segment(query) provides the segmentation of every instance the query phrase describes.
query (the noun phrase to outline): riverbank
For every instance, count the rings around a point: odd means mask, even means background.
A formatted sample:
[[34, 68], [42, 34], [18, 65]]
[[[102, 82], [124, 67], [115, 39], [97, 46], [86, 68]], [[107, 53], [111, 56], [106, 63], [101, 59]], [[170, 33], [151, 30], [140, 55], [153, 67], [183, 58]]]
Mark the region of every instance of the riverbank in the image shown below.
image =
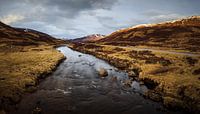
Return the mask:
[[[168, 110], [158, 103], [152, 101], [145, 98], [141, 95], [147, 88], [143, 85], [139, 85], [139, 82], [133, 81], [132, 85], [128, 87], [127, 82], [129, 78], [126, 72], [124, 72], [109, 64], [105, 61], [97, 58], [92, 55], [82, 53], [71, 49], [67, 47], [61, 47], [56, 48], [68, 58], [50, 75], [38, 85], [38, 89], [34, 92], [23, 97], [23, 98], [19, 104], [17, 104], [16, 108], [7, 114], [72, 114], [111, 114], [134, 114], [139, 112], [142, 114], [152, 113], [155, 114], [188, 114], [181, 111], [174, 111]], [[102, 68], [106, 69], [109, 74], [105, 77], [100, 77], [98, 71]]]
[[99, 58], [103, 59], [107, 61], [111, 64], [120, 69], [129, 72], [129, 76], [137, 80], [143, 81], [146, 86], [150, 89], [146, 94], [146, 98], [147, 97], [155, 101], [162, 102], [166, 107], [177, 110], [178, 109], [182, 109], [186, 110], [190, 112], [199, 112], [200, 106], [200, 82], [199, 84], [200, 78], [200, 56], [191, 56], [183, 54], [164, 53], [160, 52], [144, 50], [135, 50], [130, 47], [121, 47], [108, 45], [86, 44], [73, 44], [69, 46], [76, 50], [86, 53], [94, 55]]
[[37, 89], [37, 86], [40, 80], [44, 78], [53, 71], [54, 71], [59, 64], [60, 63], [65, 59], [64, 55], [54, 48], [54, 46], [49, 45], [27, 46], [10, 46], [2, 44], [1, 43], [0, 50], [0, 102], [0, 113], [4, 113], [3, 109], [4, 110], [6, 110], [13, 106], [20, 101], [22, 96], [26, 93], [32, 92]]

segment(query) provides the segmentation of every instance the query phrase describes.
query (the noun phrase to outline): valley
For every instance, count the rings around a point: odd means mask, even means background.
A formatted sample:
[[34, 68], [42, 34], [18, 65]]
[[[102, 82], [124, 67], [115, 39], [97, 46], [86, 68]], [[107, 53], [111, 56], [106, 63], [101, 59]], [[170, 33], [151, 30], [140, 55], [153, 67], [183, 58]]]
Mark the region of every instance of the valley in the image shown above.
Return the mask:
[[[158, 103], [148, 100], [143, 97], [144, 92], [148, 91], [145, 85], [140, 85], [138, 81], [134, 81], [129, 84], [129, 80], [128, 73], [122, 71], [114, 67], [106, 62], [91, 55], [75, 51], [65, 46], [57, 48], [68, 58], [57, 68], [57, 70], [44, 80], [40, 84], [37, 91], [31, 94], [24, 97], [20, 103], [16, 106], [15, 110], [7, 113], [10, 114], [18, 114], [25, 113], [27, 114], [32, 113], [36, 114], [41, 113], [53, 114], [58, 113], [63, 114], [67, 113], [71, 114], [84, 113], [88, 113], [90, 114], [95, 113], [99, 114], [106, 113], [104, 114], [113, 113], [120, 114], [124, 113], [128, 114], [140, 112], [141, 114], [145, 114], [151, 112], [155, 114], [159, 114], [161, 113], [165, 114], [169, 113], [174, 114], [181, 114], [186, 112], [178, 111], [172, 111], [167, 109]], [[99, 76], [100, 69], [104, 69], [107, 71], [107, 75], [104, 77]]]
[[200, 16], [193, 16], [183, 19], [155, 24], [150, 24], [140, 25], [116, 31], [108, 35], [95, 34], [71, 40], [58, 39], [44, 33], [30, 29], [16, 28], [0, 23], [0, 114], [40, 114], [71, 113], [69, 114], [90, 113], [124, 113], [128, 114], [132, 112], [145, 114], [149, 112], [157, 114], [163, 113], [182, 114], [190, 112], [198, 114], [200, 110], [200, 54], [199, 50], [200, 36]]

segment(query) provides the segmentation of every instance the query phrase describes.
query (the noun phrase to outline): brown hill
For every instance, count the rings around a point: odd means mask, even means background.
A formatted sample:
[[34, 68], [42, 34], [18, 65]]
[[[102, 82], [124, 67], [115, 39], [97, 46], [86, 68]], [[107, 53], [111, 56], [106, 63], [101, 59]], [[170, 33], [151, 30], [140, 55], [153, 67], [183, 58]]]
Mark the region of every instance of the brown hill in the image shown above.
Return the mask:
[[90, 35], [83, 37], [71, 40], [73, 42], [94, 42], [102, 39], [106, 36], [105, 35], [97, 34], [92, 34], [94, 35]]
[[23, 46], [30, 45], [49, 44], [55, 44], [61, 41], [62, 40], [59, 40], [51, 36], [44, 33], [29, 29], [17, 28], [12, 27], [5, 24], [1, 22], [0, 23], [0, 41], [1, 45], [3, 42], [4, 44], [17, 45]]
[[133, 45], [131, 46], [140, 45], [155, 46], [172, 48], [185, 49], [192, 51], [196, 51], [200, 49], [200, 45], [199, 47], [200, 41], [200, 16], [191, 16], [193, 17], [186, 18], [184, 19], [167, 22], [156, 24], [146, 24], [133, 27], [125, 29], [119, 30], [113, 33], [101, 40], [99, 41], [105, 43], [103, 44], [120, 45]]
[[7, 25], [0, 22], [0, 79], [0, 114], [5, 114], [11, 110], [15, 107], [17, 103], [19, 103], [25, 93], [31, 92], [35, 91], [40, 80], [47, 76], [48, 74], [52, 72], [57, 68], [58, 64], [62, 62], [65, 58], [64, 55], [54, 48], [58, 45], [65, 43], [63, 40], [60, 40], [46, 34], [34, 30], [18, 28], [11, 27]]

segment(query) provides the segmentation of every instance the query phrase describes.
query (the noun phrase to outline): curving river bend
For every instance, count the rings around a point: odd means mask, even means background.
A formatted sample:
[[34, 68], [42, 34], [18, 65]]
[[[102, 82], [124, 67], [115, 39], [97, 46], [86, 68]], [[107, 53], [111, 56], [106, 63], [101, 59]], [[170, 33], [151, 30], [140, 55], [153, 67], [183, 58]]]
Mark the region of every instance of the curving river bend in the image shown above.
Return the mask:
[[[179, 114], [182, 112], [173, 112], [163, 108], [161, 104], [148, 100], [141, 96], [148, 89], [144, 86], [142, 86], [137, 82], [133, 82], [131, 87], [129, 87], [124, 84], [128, 79], [127, 73], [118, 70], [104, 61], [97, 58], [91, 55], [85, 54], [75, 51], [74, 51], [67, 47], [58, 48], [67, 58], [57, 69], [56, 71], [43, 81], [41, 82], [37, 91], [24, 97], [21, 102], [16, 109], [12, 114], [145, 114], [149, 113], [154, 114]], [[105, 68], [108, 72], [108, 77], [104, 78], [99, 77], [98, 72], [99, 68]]]

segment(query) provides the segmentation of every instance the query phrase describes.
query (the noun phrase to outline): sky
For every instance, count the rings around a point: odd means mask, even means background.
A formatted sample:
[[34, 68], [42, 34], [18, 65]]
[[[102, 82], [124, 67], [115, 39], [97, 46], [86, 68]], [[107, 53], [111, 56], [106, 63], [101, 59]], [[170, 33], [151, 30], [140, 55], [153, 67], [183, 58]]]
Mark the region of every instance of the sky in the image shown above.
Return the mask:
[[156, 23], [178, 19], [183, 18], [194, 15], [200, 15], [200, 0], [0, 0], [0, 21], [4, 23], [15, 27], [28, 28], [44, 32], [58, 38], [64, 38], [71, 39], [80, 37], [92, 34], [100, 34], [107, 35], [119, 29], [130, 27], [140, 24]]

